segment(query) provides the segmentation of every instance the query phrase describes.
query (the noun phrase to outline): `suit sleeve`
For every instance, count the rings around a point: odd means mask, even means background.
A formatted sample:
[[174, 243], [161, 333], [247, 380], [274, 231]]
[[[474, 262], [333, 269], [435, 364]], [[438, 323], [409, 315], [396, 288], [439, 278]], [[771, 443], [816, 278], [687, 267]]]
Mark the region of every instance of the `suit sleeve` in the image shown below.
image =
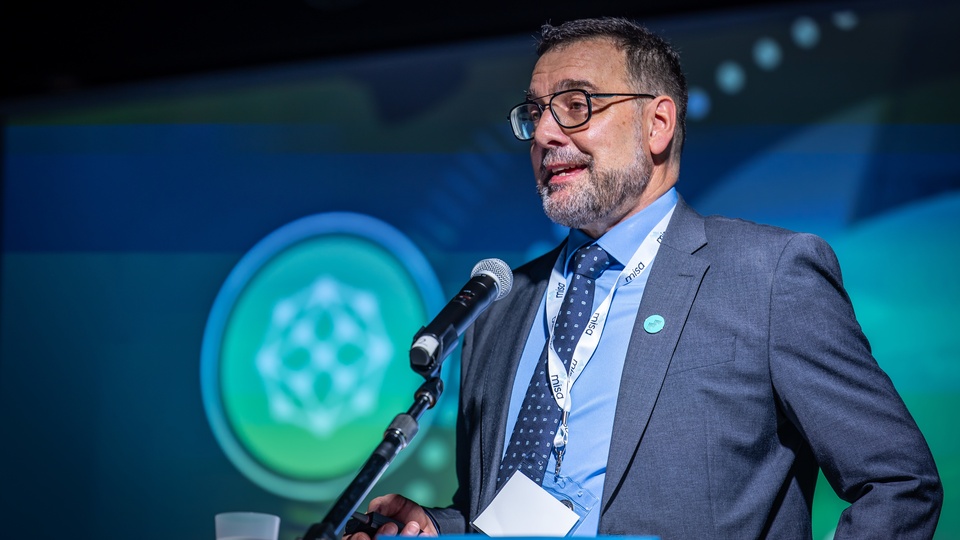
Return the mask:
[[838, 261], [832, 249], [821, 239], [812, 235], [795, 235], [784, 249], [775, 273], [771, 303], [770, 370], [777, 397], [784, 412], [806, 438], [827, 480], [841, 499], [851, 504], [841, 515], [834, 538], [932, 538], [941, 510], [943, 490], [933, 458], [923, 437], [888, 376], [881, 370], [857, 321], [849, 299], [843, 287]]
[[468, 377], [474, 341], [473, 335], [477, 326], [476, 324], [465, 332], [461, 350], [461, 382], [460, 403], [456, 425], [456, 472], [458, 480], [458, 486], [453, 496], [453, 502], [450, 506], [442, 508], [426, 508], [428, 514], [433, 520], [439, 532], [444, 535], [457, 534], [464, 534], [470, 532], [468, 521], [470, 489], [470, 478], [469, 469], [471, 461], [469, 443], [470, 438], [466, 431], [466, 420], [463, 413], [464, 409], [462, 402], [465, 398], [463, 388], [470, 388], [462, 381]]

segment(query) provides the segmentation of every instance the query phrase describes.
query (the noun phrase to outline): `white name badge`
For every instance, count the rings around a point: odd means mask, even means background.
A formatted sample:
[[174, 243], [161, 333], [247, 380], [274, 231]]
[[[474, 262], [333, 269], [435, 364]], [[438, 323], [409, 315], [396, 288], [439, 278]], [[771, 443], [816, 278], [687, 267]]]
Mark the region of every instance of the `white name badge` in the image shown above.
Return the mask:
[[578, 515], [563, 504], [528, 477], [518, 471], [506, 483], [494, 499], [473, 522], [473, 526], [489, 536], [524, 536], [565, 537], [577, 523], [579, 519]]

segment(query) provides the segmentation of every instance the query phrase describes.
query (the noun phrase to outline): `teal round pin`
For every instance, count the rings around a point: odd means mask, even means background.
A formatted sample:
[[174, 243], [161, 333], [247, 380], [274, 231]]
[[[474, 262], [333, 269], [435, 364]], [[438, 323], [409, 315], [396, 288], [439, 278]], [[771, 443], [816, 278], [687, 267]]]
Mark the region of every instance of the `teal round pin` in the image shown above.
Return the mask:
[[651, 315], [644, 320], [643, 326], [646, 332], [652, 334], [657, 333], [663, 329], [665, 322], [663, 317], [659, 315]]

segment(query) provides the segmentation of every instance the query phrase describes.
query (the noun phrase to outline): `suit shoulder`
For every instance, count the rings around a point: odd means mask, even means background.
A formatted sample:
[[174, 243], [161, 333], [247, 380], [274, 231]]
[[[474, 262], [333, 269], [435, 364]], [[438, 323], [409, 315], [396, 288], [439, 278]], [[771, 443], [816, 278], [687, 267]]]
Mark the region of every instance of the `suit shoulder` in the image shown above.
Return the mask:
[[708, 243], [721, 244], [737, 243], [747, 247], [752, 246], [765, 249], [783, 249], [789, 244], [799, 245], [822, 246], [830, 249], [825, 240], [821, 237], [812, 233], [796, 231], [781, 227], [752, 221], [740, 218], [735, 218], [718, 215], [704, 216], [704, 228]]
[[724, 260], [729, 257], [735, 257], [739, 262], [739, 268], [754, 266], [756, 269], [798, 265], [825, 269], [839, 277], [840, 265], [836, 253], [826, 240], [816, 234], [796, 231], [772, 225], [759, 223], [747, 220], [722, 216], [706, 216], [704, 220], [704, 230], [707, 241], [703, 254], [711, 253], [713, 257]]
[[704, 217], [705, 229], [709, 235], [712, 231], [715, 235], [728, 236], [746, 236], [776, 238], [786, 238], [800, 233], [782, 227], [760, 223], [744, 219], [719, 215], [709, 215]]

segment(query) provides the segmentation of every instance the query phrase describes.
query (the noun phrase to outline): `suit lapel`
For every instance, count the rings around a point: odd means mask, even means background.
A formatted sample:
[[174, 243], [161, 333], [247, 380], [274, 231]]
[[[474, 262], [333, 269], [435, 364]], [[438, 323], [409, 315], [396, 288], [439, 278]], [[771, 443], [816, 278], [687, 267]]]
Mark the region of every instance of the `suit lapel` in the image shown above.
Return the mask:
[[[622, 375], [605, 478], [602, 508], [605, 511], [621, 483], [641, 440], [655, 405], [674, 351], [703, 277], [709, 266], [708, 262], [692, 254], [706, 243], [703, 219], [680, 198], [650, 272], [628, 347]], [[644, 329], [644, 320], [653, 315], [660, 315], [665, 323], [660, 331], [651, 334]]]
[[561, 249], [562, 245], [531, 264], [527, 271], [515, 276], [514, 292], [498, 314], [491, 314], [490, 324], [498, 325], [502, 329], [488, 334], [493, 343], [488, 347], [483, 347], [485, 358], [478, 361], [489, 362], [488, 376], [483, 377], [483, 393], [481, 417], [481, 437], [480, 470], [482, 475], [478, 497], [475, 501], [474, 515], [487, 505], [495, 495], [497, 476], [505, 442], [507, 417], [514, 379], [529, 332], [538, 322], [539, 307], [547, 286], [550, 271]]

